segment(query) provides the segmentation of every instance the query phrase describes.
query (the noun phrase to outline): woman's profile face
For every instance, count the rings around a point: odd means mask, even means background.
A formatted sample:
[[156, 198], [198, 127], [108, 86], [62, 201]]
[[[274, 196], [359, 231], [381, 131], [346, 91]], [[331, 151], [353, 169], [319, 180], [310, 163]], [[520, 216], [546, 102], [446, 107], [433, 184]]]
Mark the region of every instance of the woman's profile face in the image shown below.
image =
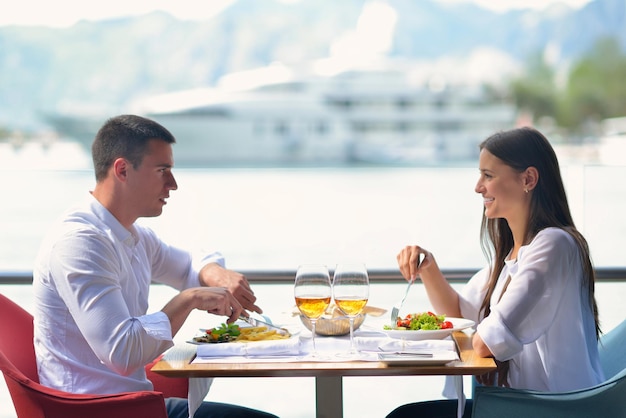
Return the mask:
[[526, 201], [525, 196], [524, 185], [521, 174], [485, 149], [480, 151], [479, 162], [479, 166], [480, 176], [475, 188], [475, 191], [483, 196], [483, 202], [485, 209], [484, 213], [486, 217], [490, 219], [501, 218], [507, 219], [509, 223], [519, 217], [526, 217], [526, 205], [522, 204]]

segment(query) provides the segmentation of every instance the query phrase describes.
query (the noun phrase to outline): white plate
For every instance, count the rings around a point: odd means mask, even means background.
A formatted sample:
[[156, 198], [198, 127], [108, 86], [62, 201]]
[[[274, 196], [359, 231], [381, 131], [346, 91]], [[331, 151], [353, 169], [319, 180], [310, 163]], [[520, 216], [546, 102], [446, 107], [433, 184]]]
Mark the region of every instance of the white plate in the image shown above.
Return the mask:
[[459, 331], [474, 326], [475, 322], [474, 321], [462, 318], [453, 318], [449, 317], [445, 319], [453, 323], [453, 328], [436, 330], [383, 330], [383, 332], [392, 338], [410, 340], [417, 340], [440, 339], [445, 338], [455, 331]]
[[[196, 345], [213, 344], [221, 344], [234, 342], [235, 341], [217, 342], [201, 342], [195, 341], [192, 339], [185, 342]], [[281, 327], [286, 330], [290, 333], [290, 339], [296, 337], [300, 333], [300, 329], [293, 330], [286, 327]], [[241, 328], [252, 327], [248, 323], [237, 321], [237, 325], [240, 325]], [[208, 328], [200, 328], [200, 334], [197, 336], [201, 336], [205, 334]], [[263, 341], [271, 341], [269, 340], [260, 340], [258, 341], [245, 341], [245, 343], [251, 343]], [[242, 343], [244, 342], [239, 342]]]
[[436, 351], [438, 352], [433, 352], [431, 357], [419, 356], [407, 354], [383, 353], [378, 354], [379, 360], [391, 366], [395, 365], [399, 366], [404, 365], [442, 365], [459, 359], [458, 355], [452, 351]]

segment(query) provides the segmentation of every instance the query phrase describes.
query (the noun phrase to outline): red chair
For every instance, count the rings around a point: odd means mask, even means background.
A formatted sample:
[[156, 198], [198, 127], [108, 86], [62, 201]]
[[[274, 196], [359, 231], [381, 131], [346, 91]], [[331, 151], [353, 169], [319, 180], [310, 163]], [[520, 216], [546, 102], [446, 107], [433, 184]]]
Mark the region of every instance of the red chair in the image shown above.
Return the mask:
[[91, 418], [130, 417], [160, 417], [167, 418], [164, 401], [164, 397], [176, 396], [187, 397], [188, 379], [174, 379], [162, 377], [149, 371], [151, 365], [147, 365], [148, 375], [155, 385], [155, 391], [143, 391], [104, 395], [73, 394], [39, 385], [33, 342], [33, 319], [30, 314], [0, 293], [0, 370], [3, 372], [18, 418], [61, 418], [87, 416]]

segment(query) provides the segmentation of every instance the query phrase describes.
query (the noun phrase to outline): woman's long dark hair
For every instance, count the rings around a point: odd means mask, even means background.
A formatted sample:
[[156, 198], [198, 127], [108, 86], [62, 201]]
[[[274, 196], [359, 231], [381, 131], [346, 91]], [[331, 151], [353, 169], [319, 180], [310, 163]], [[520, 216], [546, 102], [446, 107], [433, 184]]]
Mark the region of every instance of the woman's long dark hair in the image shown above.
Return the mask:
[[[556, 155], [548, 140], [538, 131], [532, 128], [525, 127], [496, 133], [481, 143], [479, 149], [486, 150], [520, 173], [532, 166], [536, 168], [539, 173], [538, 183], [532, 192], [530, 207], [530, 216], [527, 230], [523, 245], [529, 244], [538, 232], [548, 227], [562, 228], [576, 240], [581, 256], [583, 275], [583, 286], [588, 289], [590, 307], [594, 313], [596, 328], [596, 338], [600, 335], [598, 312], [594, 294], [595, 286], [595, 272], [593, 267], [587, 242], [581, 233], [576, 229], [570, 211]], [[498, 278], [504, 266], [505, 259], [513, 247], [513, 236], [507, 221], [501, 218], [489, 219], [483, 215], [481, 227], [481, 245], [492, 266], [487, 293], [482, 303], [481, 310], [486, 317], [490, 312], [490, 301]]]

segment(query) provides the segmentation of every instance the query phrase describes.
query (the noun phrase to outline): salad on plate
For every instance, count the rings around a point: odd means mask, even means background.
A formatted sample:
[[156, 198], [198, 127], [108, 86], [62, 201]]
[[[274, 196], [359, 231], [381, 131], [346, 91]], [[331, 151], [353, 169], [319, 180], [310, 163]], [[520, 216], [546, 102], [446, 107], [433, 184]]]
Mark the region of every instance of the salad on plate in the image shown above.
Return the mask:
[[412, 313], [407, 315], [403, 318], [399, 316], [396, 320], [395, 326], [391, 325], [385, 325], [384, 330], [407, 330], [411, 331], [422, 330], [433, 330], [452, 329], [454, 326], [452, 322], [447, 320], [445, 315], [437, 315], [429, 311], [428, 312], [418, 313]]

